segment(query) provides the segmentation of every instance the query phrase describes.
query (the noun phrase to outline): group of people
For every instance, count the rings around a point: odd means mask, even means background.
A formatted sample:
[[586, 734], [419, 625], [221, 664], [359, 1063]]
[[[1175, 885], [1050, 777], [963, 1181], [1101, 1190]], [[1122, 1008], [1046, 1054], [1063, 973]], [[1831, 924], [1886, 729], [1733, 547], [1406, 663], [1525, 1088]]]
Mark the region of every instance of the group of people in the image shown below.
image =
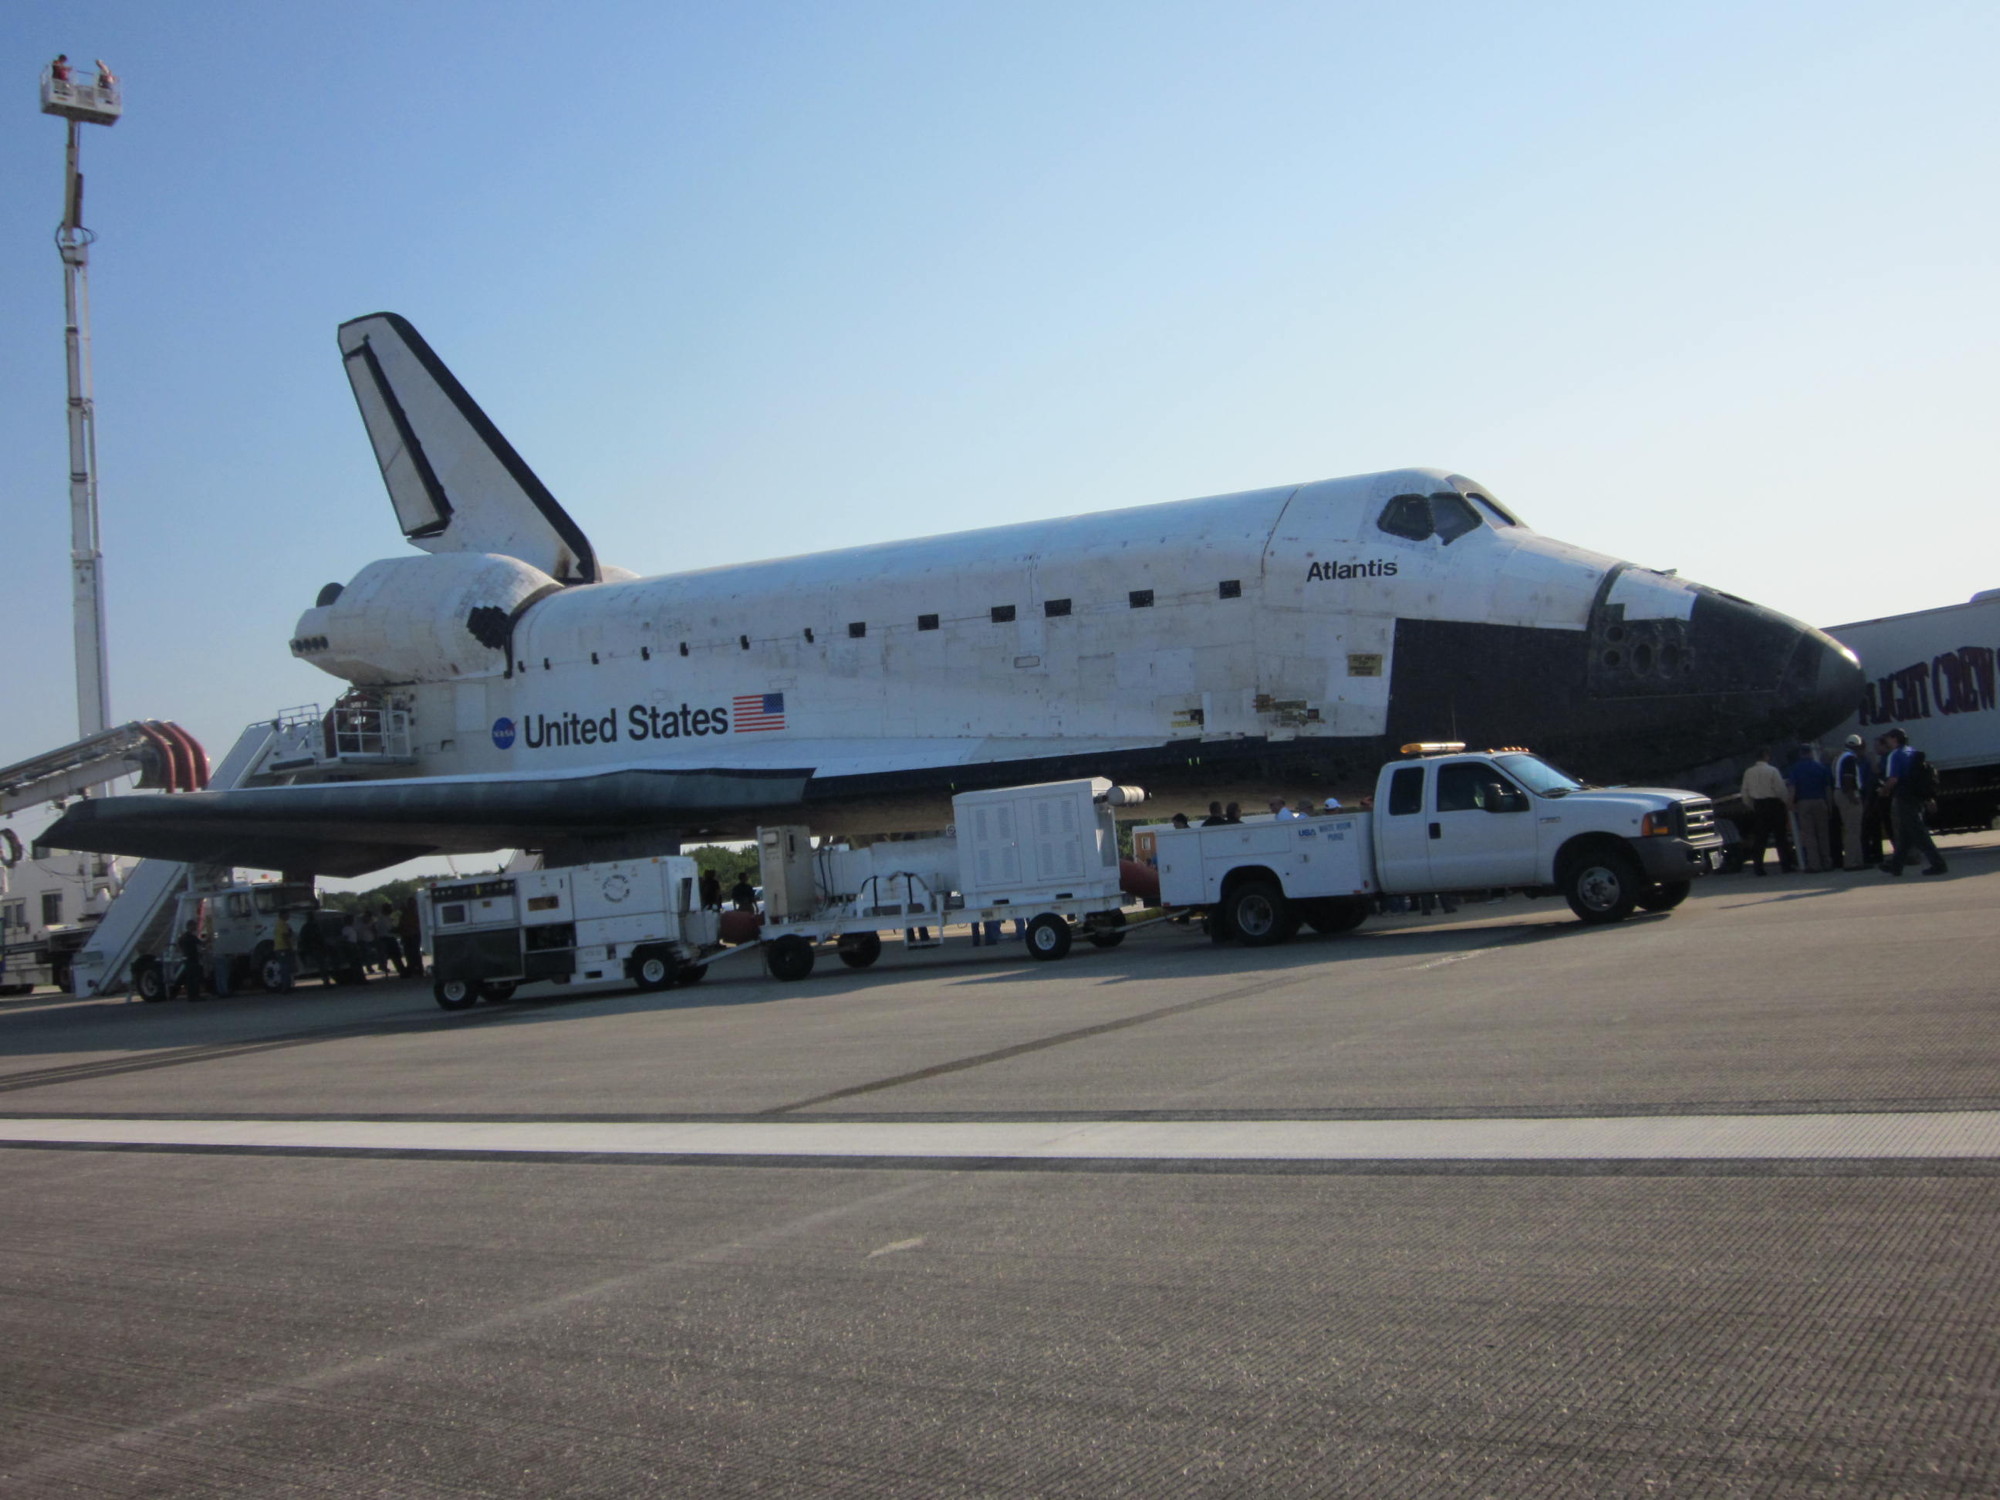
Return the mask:
[[[422, 978], [424, 972], [421, 933], [415, 901], [406, 901], [400, 913], [385, 901], [378, 913], [365, 907], [342, 915], [339, 927], [329, 939], [316, 911], [277, 912], [269, 935], [270, 957], [276, 968], [276, 990], [292, 990], [302, 972], [317, 976], [322, 988], [335, 982], [336, 975], [349, 974], [365, 982], [369, 975]], [[180, 962], [168, 990], [192, 1001], [204, 998], [204, 992], [224, 998], [233, 991], [240, 971], [253, 961], [254, 955], [221, 951], [189, 919], [174, 942]]]
[[[1943, 875], [1948, 869], [1930, 832], [1929, 819], [1935, 810], [1935, 773], [1901, 728], [1893, 728], [1876, 737], [1872, 753], [1860, 733], [1850, 735], [1831, 765], [1822, 760], [1812, 747], [1801, 747], [1783, 771], [1773, 764], [1770, 751], [1762, 751], [1742, 779], [1741, 797], [1749, 811], [1747, 866], [1757, 877], [1765, 876], [1764, 854], [1775, 848], [1781, 869], [1823, 874], [1837, 867], [1852, 873], [1868, 866], [1897, 877], [1922, 854], [1924, 875]], [[1881, 855], [1885, 834], [1891, 850], [1887, 858]]]
[[[59, 54], [50, 65], [50, 75], [53, 80], [66, 83], [72, 81], [73, 74], [71, 65], [66, 54]], [[97, 87], [108, 90], [116, 86], [116, 77], [101, 59], [96, 59]]]

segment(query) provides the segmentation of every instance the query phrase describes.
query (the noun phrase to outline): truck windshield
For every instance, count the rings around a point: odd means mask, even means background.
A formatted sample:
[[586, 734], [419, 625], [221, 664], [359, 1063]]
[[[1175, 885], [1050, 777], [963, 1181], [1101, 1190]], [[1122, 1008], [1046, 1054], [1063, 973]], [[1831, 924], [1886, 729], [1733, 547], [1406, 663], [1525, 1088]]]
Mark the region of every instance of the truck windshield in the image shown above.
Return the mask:
[[1538, 795], [1559, 796], [1581, 788], [1583, 783], [1533, 754], [1508, 753], [1494, 757], [1495, 761]]

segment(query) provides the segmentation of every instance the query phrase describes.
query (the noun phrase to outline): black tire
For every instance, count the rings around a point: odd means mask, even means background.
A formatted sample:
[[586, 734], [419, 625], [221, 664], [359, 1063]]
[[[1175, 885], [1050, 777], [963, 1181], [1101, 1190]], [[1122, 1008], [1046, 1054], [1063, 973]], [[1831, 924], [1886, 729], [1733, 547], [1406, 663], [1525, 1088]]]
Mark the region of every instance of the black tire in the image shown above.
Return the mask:
[[267, 992], [276, 992], [282, 988], [281, 973], [275, 962], [275, 950], [269, 939], [258, 942], [250, 956], [248, 968], [248, 982]]
[[1619, 922], [1631, 914], [1646, 883], [1635, 858], [1621, 847], [1605, 846], [1574, 855], [1566, 865], [1559, 882], [1566, 900], [1579, 920], [1592, 925]]
[[1058, 960], [1066, 956], [1072, 946], [1073, 936], [1069, 923], [1063, 918], [1053, 913], [1041, 913], [1029, 921], [1024, 940], [1029, 953], [1038, 960], [1049, 961]]
[[1300, 918], [1279, 888], [1268, 880], [1244, 880], [1233, 887], [1224, 899], [1223, 906], [1228, 927], [1245, 946], [1258, 947], [1282, 943], [1295, 933]]
[[677, 972], [675, 984], [681, 988], [699, 983], [708, 973], [706, 964], [695, 964], [693, 965], [682, 965]]
[[434, 999], [440, 1008], [449, 1011], [457, 1011], [471, 1008], [476, 1005], [481, 997], [482, 987], [478, 980], [445, 979], [439, 978], [433, 984]]
[[167, 997], [167, 979], [162, 966], [156, 961], [149, 959], [140, 959], [133, 965], [133, 985], [143, 1002], [163, 1002]]
[[1663, 912], [1671, 910], [1683, 902], [1691, 892], [1692, 881], [1657, 882], [1650, 885], [1637, 896], [1636, 903], [1639, 907], [1648, 911]]
[[782, 981], [802, 980], [811, 973], [815, 962], [815, 955], [811, 942], [796, 934], [786, 934], [765, 945], [765, 959], [767, 970], [773, 977]]
[[839, 939], [837, 950], [840, 961], [850, 968], [859, 969], [867, 968], [879, 959], [883, 947], [879, 934], [875, 932], [866, 932], [846, 935]]
[[1091, 944], [1101, 949], [1113, 948], [1121, 944], [1125, 937], [1126, 918], [1122, 911], [1115, 910], [1096, 914], [1091, 919], [1085, 932]]
[[1352, 931], [1363, 923], [1370, 914], [1371, 908], [1368, 902], [1357, 899], [1331, 898], [1320, 898], [1296, 904], [1304, 923], [1320, 934], [1335, 935]]
[[480, 985], [480, 998], [487, 1003], [498, 1004], [511, 1000], [517, 988], [517, 981], [482, 981]]
[[676, 958], [669, 950], [654, 945], [640, 949], [632, 955], [628, 963], [628, 975], [641, 992], [656, 992], [673, 987], [678, 981], [680, 966]]

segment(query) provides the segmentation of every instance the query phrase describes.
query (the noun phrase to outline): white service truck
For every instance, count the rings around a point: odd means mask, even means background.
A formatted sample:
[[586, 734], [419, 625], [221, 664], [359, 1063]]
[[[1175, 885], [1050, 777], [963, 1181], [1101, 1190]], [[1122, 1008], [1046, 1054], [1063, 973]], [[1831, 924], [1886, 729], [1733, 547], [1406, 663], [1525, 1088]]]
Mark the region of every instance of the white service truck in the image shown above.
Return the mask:
[[[307, 923], [322, 921], [314, 883], [279, 880], [206, 884], [196, 881], [174, 898], [172, 919], [164, 925], [164, 947], [135, 957], [131, 967], [132, 987], [143, 1001], [158, 1002], [183, 983], [183, 960], [177, 939], [190, 920], [205, 935], [211, 968], [201, 981], [208, 988], [215, 987], [215, 966], [226, 966], [232, 993], [251, 987], [274, 992], [284, 988], [284, 971], [277, 959], [274, 939], [278, 914], [285, 913], [294, 933], [295, 979], [335, 968], [338, 961], [323, 944], [310, 948], [299, 940]], [[306, 967], [303, 957], [313, 951], [315, 967]], [[218, 870], [210, 873], [227, 877], [231, 872]]]
[[1113, 947], [1124, 938], [1125, 904], [1114, 809], [1143, 803], [1145, 791], [1097, 778], [1082, 779], [962, 793], [953, 798], [953, 825], [946, 837], [883, 841], [856, 848], [837, 843], [815, 846], [806, 827], [795, 825], [759, 829], [758, 840], [765, 903], [764, 950], [768, 972], [780, 979], [802, 979], [814, 968], [816, 944], [833, 943], [842, 962], [859, 969], [881, 955], [880, 930], [1019, 921], [1028, 952], [1042, 961], [1063, 958], [1080, 932], [1097, 947]]
[[648, 991], [695, 983], [705, 976], [707, 960], [720, 950], [719, 913], [700, 909], [697, 862], [685, 856], [654, 856], [432, 884], [424, 892], [418, 906], [433, 971], [435, 1003], [449, 1011], [509, 998], [520, 984], [542, 982], [560, 985], [628, 982]]
[[1162, 904], [1210, 908], [1213, 933], [1257, 946], [1285, 941], [1305, 922], [1321, 932], [1347, 931], [1365, 919], [1379, 896], [1511, 889], [1563, 894], [1578, 917], [1593, 924], [1622, 920], [1636, 908], [1667, 911], [1686, 897], [1693, 879], [1717, 865], [1722, 847], [1710, 800], [1691, 792], [1670, 789], [1589, 787], [1524, 750], [1467, 752], [1461, 743], [1403, 746], [1406, 757], [1381, 769], [1372, 809], [1282, 820], [1264, 817], [1215, 826], [1149, 826], [1135, 835], [1138, 857], [1156, 860]]

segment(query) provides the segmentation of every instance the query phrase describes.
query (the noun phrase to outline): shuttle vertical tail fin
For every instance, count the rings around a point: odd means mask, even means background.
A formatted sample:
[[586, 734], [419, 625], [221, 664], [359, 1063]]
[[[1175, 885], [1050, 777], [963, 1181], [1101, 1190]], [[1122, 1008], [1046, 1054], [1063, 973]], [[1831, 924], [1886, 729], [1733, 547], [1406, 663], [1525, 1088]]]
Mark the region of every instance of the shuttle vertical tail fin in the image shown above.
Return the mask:
[[344, 364], [399, 522], [411, 544], [430, 552], [464, 551], [494, 553], [517, 558], [566, 583], [592, 583], [600, 577], [595, 551], [581, 530], [420, 335], [403, 317], [379, 312], [347, 322], [338, 331]]

